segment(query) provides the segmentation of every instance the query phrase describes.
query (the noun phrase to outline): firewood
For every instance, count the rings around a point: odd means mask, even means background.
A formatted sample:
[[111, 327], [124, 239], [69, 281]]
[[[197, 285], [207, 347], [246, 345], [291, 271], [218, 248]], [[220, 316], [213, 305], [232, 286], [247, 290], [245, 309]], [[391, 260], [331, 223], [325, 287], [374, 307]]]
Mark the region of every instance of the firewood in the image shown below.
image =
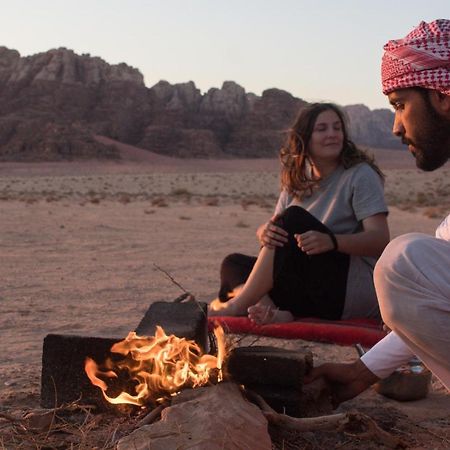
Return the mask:
[[135, 428], [139, 428], [145, 425], [147, 425], [151, 424], [160, 416], [163, 409], [167, 407], [167, 403], [164, 403], [156, 407], [142, 419], [137, 423]]
[[269, 422], [274, 425], [301, 432], [327, 430], [342, 430], [356, 423], [364, 425], [367, 429], [367, 432], [351, 435], [359, 439], [376, 440], [390, 449], [405, 448], [406, 444], [400, 439], [381, 429], [369, 416], [359, 413], [339, 413], [325, 416], [304, 418], [297, 418], [275, 412], [264, 400], [261, 396], [253, 392], [246, 390], [247, 396], [258, 405]]

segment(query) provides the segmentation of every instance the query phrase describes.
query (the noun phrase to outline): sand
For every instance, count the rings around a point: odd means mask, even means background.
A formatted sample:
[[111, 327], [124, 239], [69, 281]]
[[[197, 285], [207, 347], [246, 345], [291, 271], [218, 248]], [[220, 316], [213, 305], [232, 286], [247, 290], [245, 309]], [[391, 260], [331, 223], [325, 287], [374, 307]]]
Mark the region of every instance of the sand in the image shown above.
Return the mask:
[[[278, 190], [278, 163], [274, 160], [180, 161], [143, 155], [126, 146], [123, 150], [126, 160], [121, 162], [100, 162], [36, 164], [0, 163], [0, 202], [2, 218], [0, 222], [0, 337], [0, 411], [21, 411], [39, 406], [39, 395], [42, 341], [46, 334], [51, 333], [120, 337], [135, 327], [150, 304], [157, 300], [169, 300], [179, 295], [180, 289], [155, 268], [154, 263], [167, 271], [199, 300], [208, 301], [217, 294], [219, 262], [226, 254], [236, 251], [255, 255], [259, 247], [255, 238], [255, 228], [271, 216]], [[386, 191], [390, 206], [389, 222], [392, 237], [411, 231], [432, 233], [449, 208], [449, 167], [430, 174], [419, 173], [410, 161], [395, 151], [390, 165], [388, 155], [380, 154], [386, 176]], [[401, 403], [386, 399], [371, 390], [341, 407], [356, 409], [380, 417], [389, 416], [398, 435], [404, 437], [411, 448], [450, 448], [450, 396], [435, 378], [429, 398], [417, 402]], [[260, 342], [292, 348], [308, 348], [314, 353], [316, 364], [325, 361], [352, 361], [356, 355], [353, 348], [299, 341], [288, 341], [261, 339]]]

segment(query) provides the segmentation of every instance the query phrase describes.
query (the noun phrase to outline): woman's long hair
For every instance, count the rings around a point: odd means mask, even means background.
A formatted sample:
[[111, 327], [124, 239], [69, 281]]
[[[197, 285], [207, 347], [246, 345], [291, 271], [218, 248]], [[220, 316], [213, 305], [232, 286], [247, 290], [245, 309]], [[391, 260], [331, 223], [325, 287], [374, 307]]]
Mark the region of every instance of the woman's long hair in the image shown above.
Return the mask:
[[343, 134], [343, 148], [340, 155], [340, 162], [345, 169], [349, 168], [362, 162], [368, 163], [378, 174], [384, 180], [384, 175], [374, 161], [373, 157], [369, 156], [366, 152], [360, 149], [349, 139], [346, 121], [343, 111], [337, 105], [330, 103], [314, 103], [300, 110], [299, 114], [293, 125], [289, 130], [285, 146], [280, 149], [280, 158], [282, 166], [281, 173], [281, 188], [287, 190], [288, 193], [300, 199], [311, 194], [318, 186], [320, 179], [313, 178], [307, 165], [309, 158], [308, 147], [314, 128], [317, 118], [323, 111], [332, 110], [337, 114], [341, 122]]

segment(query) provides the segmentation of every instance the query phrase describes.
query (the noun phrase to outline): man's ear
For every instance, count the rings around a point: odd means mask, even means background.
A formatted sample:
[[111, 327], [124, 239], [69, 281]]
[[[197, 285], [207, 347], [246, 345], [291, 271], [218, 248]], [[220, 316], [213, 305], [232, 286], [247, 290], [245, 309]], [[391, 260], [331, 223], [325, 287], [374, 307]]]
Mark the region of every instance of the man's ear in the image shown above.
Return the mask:
[[450, 95], [447, 95], [439, 91], [435, 90], [430, 90], [429, 96], [431, 104], [436, 110], [440, 114], [450, 118]]

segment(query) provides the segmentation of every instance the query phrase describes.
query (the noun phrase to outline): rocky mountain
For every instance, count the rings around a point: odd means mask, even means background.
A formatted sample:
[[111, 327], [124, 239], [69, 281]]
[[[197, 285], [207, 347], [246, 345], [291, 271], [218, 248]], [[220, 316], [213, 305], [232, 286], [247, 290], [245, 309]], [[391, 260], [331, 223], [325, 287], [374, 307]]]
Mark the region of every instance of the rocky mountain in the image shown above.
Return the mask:
[[[100, 58], [87, 54], [79, 55], [68, 49], [60, 48], [22, 58], [17, 51], [0, 46], [0, 160], [15, 160], [20, 161], [89, 158], [118, 158], [118, 152], [114, 147], [103, 145], [94, 139], [94, 135], [101, 135], [162, 154], [181, 157], [274, 157], [284, 139], [284, 131], [291, 124], [299, 109], [307, 103], [282, 90], [268, 89], [260, 96], [245, 92], [244, 88], [231, 81], [225, 82], [221, 88], [212, 88], [203, 95], [192, 81], [173, 85], [163, 80], [147, 89], [140, 71], [125, 64], [111, 65]], [[394, 148], [399, 144], [391, 136], [392, 113], [387, 110], [371, 111], [362, 104], [345, 107], [351, 120], [353, 137], [358, 143], [370, 146]]]

